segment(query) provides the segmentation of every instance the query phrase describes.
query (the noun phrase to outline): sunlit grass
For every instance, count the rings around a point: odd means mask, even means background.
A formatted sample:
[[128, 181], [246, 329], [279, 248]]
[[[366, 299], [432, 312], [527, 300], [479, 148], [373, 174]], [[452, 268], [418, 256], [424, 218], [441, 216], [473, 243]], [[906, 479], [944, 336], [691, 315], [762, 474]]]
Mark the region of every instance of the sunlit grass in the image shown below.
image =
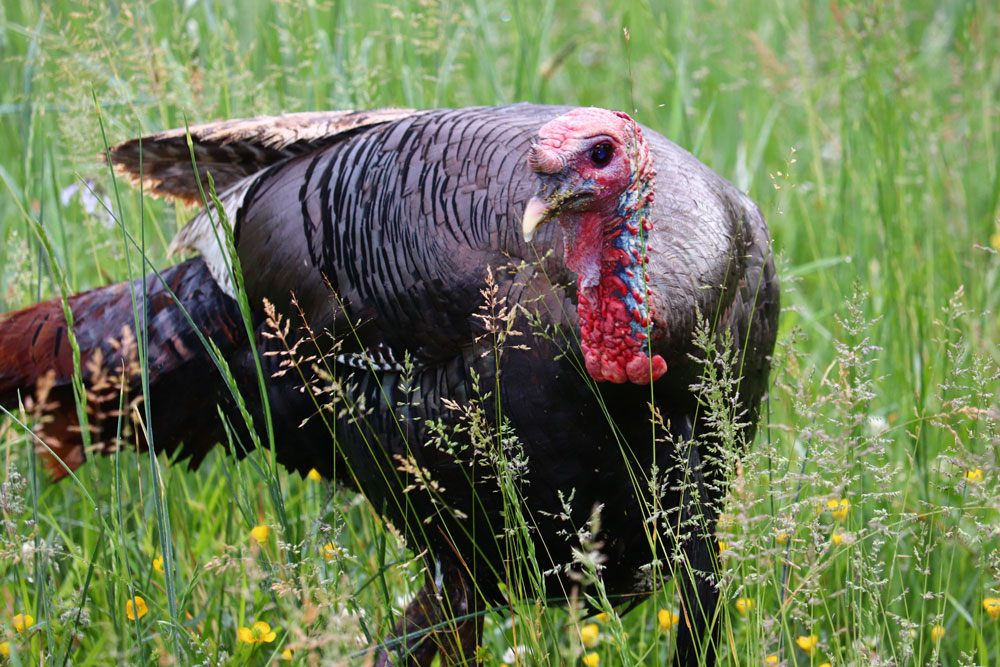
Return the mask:
[[[725, 543], [720, 657], [730, 665], [902, 662], [958, 664], [964, 652], [977, 664], [1000, 664], [1000, 482], [996, 304], [1000, 302], [1000, 9], [988, 3], [593, 3], [412, 2], [398, 9], [376, 3], [156, 3], [146, 5], [6, 1], [0, 17], [0, 312], [59, 294], [58, 281], [29, 218], [46, 230], [57, 262], [73, 291], [125, 279], [143, 266], [140, 252], [124, 245], [120, 220], [154, 266], [165, 266], [168, 239], [193, 212], [116, 189], [99, 161], [102, 121], [110, 143], [189, 122], [313, 109], [495, 104], [523, 101], [622, 108], [687, 148], [757, 200], [770, 223], [783, 279], [782, 335], [761, 435], [733, 474], [719, 538]], [[4, 485], [0, 495], [0, 649], [23, 663], [149, 661], [183, 650], [179, 663], [262, 663], [280, 658], [360, 661], [365, 647], [384, 635], [423, 580], [420, 562], [357, 495], [273, 468], [265, 448], [240, 462], [216, 450], [195, 473], [159, 458], [155, 477], [145, 454], [93, 460], [77, 472], [79, 480], [50, 484], [31, 453], [36, 443], [10, 420], [0, 419]], [[592, 620], [556, 605], [540, 615], [532, 599], [487, 616], [484, 653], [493, 663], [666, 664], [676, 627], [677, 601], [669, 588], [626, 616]]]

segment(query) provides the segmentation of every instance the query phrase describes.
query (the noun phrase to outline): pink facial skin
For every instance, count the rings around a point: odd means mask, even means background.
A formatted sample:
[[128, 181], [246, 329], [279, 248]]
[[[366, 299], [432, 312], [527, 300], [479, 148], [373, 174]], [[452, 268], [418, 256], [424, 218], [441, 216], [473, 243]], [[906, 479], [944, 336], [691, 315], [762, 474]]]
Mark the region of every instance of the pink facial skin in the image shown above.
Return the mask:
[[[651, 323], [647, 299], [645, 266], [646, 237], [653, 227], [644, 214], [653, 200], [654, 171], [649, 150], [637, 125], [624, 113], [592, 108], [579, 108], [558, 117], [543, 126], [529, 156], [529, 166], [538, 173], [553, 176], [556, 184], [541, 193], [550, 216], [560, 221], [565, 237], [564, 257], [568, 267], [578, 275], [578, 311], [586, 370], [594, 380], [645, 385], [662, 377], [668, 368], [661, 355], [648, 355], [648, 329]], [[538, 196], [528, 206], [541, 206]]]

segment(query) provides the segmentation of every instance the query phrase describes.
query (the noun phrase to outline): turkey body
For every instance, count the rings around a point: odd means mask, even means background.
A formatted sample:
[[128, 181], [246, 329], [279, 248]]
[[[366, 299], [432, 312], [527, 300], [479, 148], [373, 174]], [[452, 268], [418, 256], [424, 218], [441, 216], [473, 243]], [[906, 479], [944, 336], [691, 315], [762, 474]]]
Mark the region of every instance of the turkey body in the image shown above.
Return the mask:
[[[420, 550], [429, 549], [428, 592], [443, 587], [451, 608], [437, 609], [425, 594], [397, 628], [397, 635], [504, 599], [513, 582], [530, 580], [550, 598], [570, 597], [581, 582], [579, 551], [598, 550], [599, 576], [614, 602], [643, 599], [658, 583], [650, 568], [675, 550], [687, 556], [698, 574], [683, 582], [686, 612], [678, 647], [679, 662], [711, 658], [711, 632], [714, 504], [723, 489], [703, 447], [711, 440], [693, 383], [700, 373], [693, 338], [700, 316], [737, 342], [742, 378], [733, 397], [751, 440], [776, 334], [778, 292], [766, 223], [751, 200], [675, 144], [643, 127], [657, 169], [647, 242], [649, 350], [662, 356], [668, 371], [651, 385], [591, 381], [580, 356], [576, 277], [563, 260], [563, 231], [557, 224], [543, 227], [529, 244], [519, 222], [540, 181], [525, 159], [542, 125], [569, 109], [521, 104], [507, 107], [281, 117], [192, 128], [199, 168], [211, 172], [230, 221], [260, 350], [269, 405], [279, 462], [304, 473], [311, 468], [356, 488]], [[164, 322], [163, 340], [185, 342], [151, 350], [151, 397], [157, 448], [182, 448], [196, 462], [223, 435], [218, 425], [182, 402], [175, 408], [168, 400], [196, 367], [206, 395], [192, 402], [217, 401], [239, 423], [233, 400], [219, 379], [206, 379], [207, 351], [190, 336], [192, 323], [219, 344], [261, 433], [264, 416], [251, 349], [240, 327], [233, 286], [211, 217], [203, 213], [178, 235], [175, 245], [201, 254], [149, 281], [145, 307]], [[21, 360], [44, 304], [0, 319], [0, 401], [33, 390], [45, 363], [31, 376]], [[156, 193], [192, 199], [197, 188], [189, 156], [174, 132], [143, 139], [143, 165]], [[133, 320], [126, 284], [72, 297], [78, 331], [93, 320], [92, 350]], [[476, 644], [478, 626], [456, 629], [456, 641], [411, 642], [405, 655], [383, 651], [382, 662], [427, 664], [437, 649], [457, 662]], [[64, 324], [50, 305], [45, 335], [58, 390], [69, 377], [54, 331]], [[136, 141], [114, 148], [110, 158], [126, 173], [138, 173]], [[275, 338], [262, 305], [265, 299], [292, 328], [285, 342]], [[67, 432], [49, 434], [67, 461], [78, 451]], [[294, 360], [317, 391], [303, 393], [299, 374], [279, 372]], [[168, 286], [196, 316], [188, 323], [168, 295]], [[697, 513], [703, 529], [670, 530]], [[286, 342], [306, 339], [296, 354], [287, 353]], [[492, 429], [476, 435], [477, 419]], [[315, 351], [324, 362], [303, 360]]]

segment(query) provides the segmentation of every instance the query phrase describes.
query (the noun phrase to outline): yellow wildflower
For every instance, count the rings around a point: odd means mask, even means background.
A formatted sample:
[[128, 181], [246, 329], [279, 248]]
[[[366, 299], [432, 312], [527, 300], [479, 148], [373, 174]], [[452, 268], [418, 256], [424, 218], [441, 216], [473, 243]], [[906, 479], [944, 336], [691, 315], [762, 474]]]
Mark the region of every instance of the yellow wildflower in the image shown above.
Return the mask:
[[831, 663], [827, 662], [823, 662], [825, 663], [821, 663], [818, 667], [832, 667]]
[[965, 474], [966, 480], [971, 483], [978, 483], [983, 481], [983, 473], [982, 469], [978, 468], [976, 469], [968, 470]]
[[18, 633], [23, 634], [35, 624], [35, 619], [29, 614], [18, 614], [13, 617], [13, 626]]
[[8, 641], [0, 642], [0, 657], [9, 658], [10, 654], [10, 645]]
[[800, 636], [796, 638], [796, 643], [805, 653], [812, 654], [818, 643], [818, 636], [814, 635], [810, 635], [806, 636]]
[[729, 549], [728, 543], [724, 541], [718, 541], [718, 552], [720, 556]]
[[841, 531], [837, 531], [832, 534], [831, 539], [832, 543], [836, 546], [840, 546], [843, 540], [843, 534]]
[[250, 627], [240, 627], [238, 630], [238, 636], [239, 640], [245, 643], [252, 644], [269, 643], [274, 641], [276, 637], [276, 632], [271, 629], [268, 623], [261, 621], [257, 621]]
[[749, 611], [755, 606], [755, 600], [751, 598], [740, 598], [735, 601], [735, 606], [738, 612], [742, 615], [746, 616]]
[[994, 621], [1000, 618], [1000, 598], [984, 598], [982, 605], [984, 609], [990, 617]]
[[778, 665], [779, 660], [777, 655], [769, 655], [764, 659], [765, 664], [770, 665]]
[[288, 648], [282, 652], [281, 657], [284, 661], [292, 661], [294, 657], [295, 649]]
[[148, 608], [145, 600], [140, 596], [136, 596], [132, 599], [127, 601], [126, 606], [126, 616], [131, 622], [141, 618], [148, 613]]
[[255, 526], [250, 532], [253, 539], [257, 542], [261, 544], [267, 541], [271, 531], [270, 526], [263, 524]]
[[660, 630], [667, 631], [679, 622], [680, 618], [677, 615], [666, 609], [662, 609], [658, 611], [657, 619]]
[[591, 623], [583, 626], [580, 631], [581, 640], [586, 647], [592, 647], [598, 643], [600, 630], [598, 625], [595, 623]]
[[338, 556], [344, 556], [347, 552], [343, 549], [342, 549], [332, 542], [326, 542], [320, 550], [320, 552], [327, 561], [331, 561]]
[[827, 501], [827, 505], [830, 510], [833, 517], [839, 521], [846, 519], [850, 505], [849, 499], [843, 498], [839, 500], [830, 499]]
[[602, 624], [606, 624], [609, 619], [609, 615], [605, 612], [601, 612], [594, 618]]
[[582, 659], [583, 664], [587, 667], [598, 667], [600, 662], [600, 658], [599, 654], [595, 652], [591, 652], [583, 656]]
[[320, 473], [314, 468], [313, 468], [308, 471], [307, 476], [308, 479], [315, 482], [319, 482], [322, 481], [322, 477]]
[[164, 573], [163, 558], [161, 557], [155, 557], [152, 564], [154, 570], [162, 574]]
[[783, 532], [778, 532], [775, 536], [776, 541], [780, 544], [785, 544], [789, 537], [789, 533], [782, 531]]
[[931, 638], [934, 643], [939, 643], [945, 635], [945, 630], [944, 626], [940, 625], [934, 625], [931, 630]]

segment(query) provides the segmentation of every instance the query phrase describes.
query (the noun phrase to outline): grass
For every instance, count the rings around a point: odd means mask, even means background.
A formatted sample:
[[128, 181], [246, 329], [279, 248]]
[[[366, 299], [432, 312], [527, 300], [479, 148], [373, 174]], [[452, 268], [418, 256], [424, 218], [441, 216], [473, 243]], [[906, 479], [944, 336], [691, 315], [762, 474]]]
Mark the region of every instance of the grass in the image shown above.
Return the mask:
[[[1000, 481], [996, 303], [1000, 302], [1000, 9], [988, 2], [686, 3], [439, 2], [414, 0], [398, 9], [371, 2], [112, 3], [3, 0], [0, 20], [0, 312], [59, 293], [52, 262], [26, 218], [47, 230], [52, 256], [73, 291], [124, 279], [143, 265], [99, 201], [105, 201], [154, 266], [166, 266], [165, 245], [192, 212], [116, 190], [94, 156], [103, 148], [102, 122], [110, 142], [202, 120], [314, 109], [495, 104], [521, 100], [626, 108], [755, 197], [770, 223], [783, 279], [782, 336], [760, 438], [736, 470], [720, 532], [724, 537], [723, 664], [758, 665], [772, 654], [785, 664], [1000, 664], [1000, 624], [984, 610], [983, 599], [1000, 597]], [[215, 453], [195, 472], [132, 454], [89, 462], [74, 481], [51, 485], [35, 465], [30, 437], [9, 420], [1, 422], [0, 620], [15, 663], [104, 664], [114, 661], [261, 664], [294, 646], [296, 662], [357, 661], [369, 637], [381, 634], [422, 581], [419, 564], [358, 496], [272, 469], [264, 454], [239, 463]], [[595, 650], [604, 664], [666, 664], [673, 630], [660, 630], [657, 612], [677, 606], [666, 591], [623, 618], [606, 618], [592, 649], [578, 639], [586, 621], [555, 606], [539, 614], [529, 600], [516, 612], [488, 616], [484, 654], [495, 665], [515, 642], [531, 647], [534, 664], [563, 664]], [[278, 630], [274, 643], [238, 643], [237, 631], [260, 619]], [[135, 594], [145, 598], [149, 614], [129, 622], [124, 607]], [[31, 614], [35, 627], [22, 635], [12, 625], [14, 614]], [[258, 523], [273, 528], [263, 542], [248, 537]], [[165, 574], [152, 568], [162, 554]]]

